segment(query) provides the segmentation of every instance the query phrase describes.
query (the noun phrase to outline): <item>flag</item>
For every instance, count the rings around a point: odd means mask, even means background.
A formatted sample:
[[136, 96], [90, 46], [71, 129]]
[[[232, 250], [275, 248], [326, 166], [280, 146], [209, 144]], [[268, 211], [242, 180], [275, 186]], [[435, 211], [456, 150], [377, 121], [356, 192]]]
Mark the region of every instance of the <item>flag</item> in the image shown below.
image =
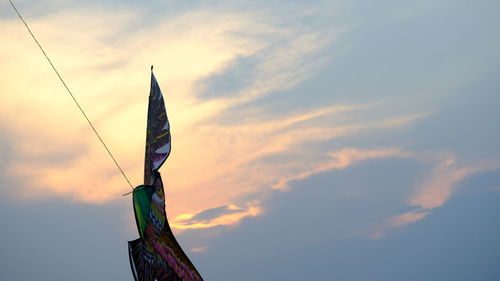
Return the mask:
[[162, 179], [158, 170], [168, 157], [171, 149], [170, 127], [166, 113], [165, 105], [161, 91], [153, 73], [151, 71], [151, 87], [149, 99], [145, 159], [144, 184], [134, 188], [132, 198], [136, 223], [140, 238], [128, 242], [129, 258], [133, 276], [136, 281], [203, 281], [203, 279], [175, 239], [168, 222], [165, 209], [165, 194]]
[[169, 156], [171, 149], [171, 143], [170, 126], [166, 111], [165, 105], [162, 93], [157, 81], [152, 71], [151, 72], [151, 81], [147, 120], [147, 131], [146, 138], [145, 161], [144, 184], [149, 185], [153, 183], [152, 175], [157, 171]]

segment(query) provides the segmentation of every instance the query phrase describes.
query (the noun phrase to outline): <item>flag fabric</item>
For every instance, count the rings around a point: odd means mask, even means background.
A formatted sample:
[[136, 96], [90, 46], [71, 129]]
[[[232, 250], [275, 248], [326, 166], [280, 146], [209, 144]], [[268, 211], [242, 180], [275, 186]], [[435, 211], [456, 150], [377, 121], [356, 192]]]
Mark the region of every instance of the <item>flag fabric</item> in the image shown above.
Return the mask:
[[131, 268], [133, 276], [135, 281], [138, 281], [139, 272], [141, 272], [142, 262], [141, 264], [142, 258], [142, 240], [143, 239], [139, 238], [128, 242], [129, 258]]
[[[129, 256], [133, 275], [136, 281], [201, 281], [203, 280], [198, 272], [176, 240], [169, 226], [165, 210], [165, 198], [163, 185], [160, 173], [156, 171], [153, 177], [155, 180], [153, 186], [139, 186], [134, 191], [134, 209], [139, 233], [142, 233], [141, 238], [129, 242]], [[149, 202], [149, 210], [146, 215], [144, 211]], [[144, 219], [147, 223], [141, 223]]]
[[151, 72], [151, 89], [149, 98], [145, 166], [145, 184], [137, 187], [133, 191], [133, 203], [136, 222], [140, 238], [128, 242], [130, 264], [135, 281], [203, 281], [203, 279], [175, 239], [168, 222], [165, 209], [165, 194], [162, 179], [158, 170], [167, 158], [170, 152], [170, 129], [162, 94], [154, 75]]
[[148, 220], [152, 197], [154, 190], [151, 186], [142, 185], [135, 188], [133, 192], [133, 202], [136, 221], [138, 227], [138, 231], [141, 238], [144, 238], [144, 234]]
[[150, 186], [153, 182], [152, 176], [161, 166], [168, 157], [171, 149], [171, 143], [170, 126], [166, 111], [165, 105], [162, 93], [153, 72], [151, 72], [151, 82], [149, 100], [147, 122], [147, 130], [145, 156], [145, 160], [144, 183]]

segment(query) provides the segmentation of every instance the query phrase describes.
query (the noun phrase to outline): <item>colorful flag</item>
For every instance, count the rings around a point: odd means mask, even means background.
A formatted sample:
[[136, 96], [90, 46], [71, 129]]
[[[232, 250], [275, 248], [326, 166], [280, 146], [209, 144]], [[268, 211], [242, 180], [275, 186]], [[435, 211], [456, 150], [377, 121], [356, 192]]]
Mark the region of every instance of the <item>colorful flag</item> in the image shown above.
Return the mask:
[[162, 93], [153, 72], [151, 72], [151, 83], [149, 99], [147, 122], [147, 130], [145, 156], [145, 160], [144, 183], [150, 186], [153, 182], [152, 176], [161, 166], [168, 157], [171, 149], [171, 143], [170, 126], [167, 115], [164, 101]]
[[153, 73], [151, 73], [151, 89], [149, 98], [145, 166], [145, 184], [137, 187], [133, 191], [133, 203], [136, 222], [140, 238], [128, 242], [130, 263], [135, 281], [204, 281], [176, 240], [168, 223], [165, 208], [165, 194], [162, 179], [158, 170], [169, 155], [171, 147], [170, 128], [161, 91]]

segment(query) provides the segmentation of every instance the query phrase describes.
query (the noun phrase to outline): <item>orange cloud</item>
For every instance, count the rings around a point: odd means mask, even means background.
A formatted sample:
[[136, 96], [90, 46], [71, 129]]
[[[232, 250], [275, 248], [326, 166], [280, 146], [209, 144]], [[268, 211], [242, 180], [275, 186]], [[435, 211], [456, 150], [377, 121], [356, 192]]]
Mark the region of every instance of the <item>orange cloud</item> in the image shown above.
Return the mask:
[[426, 217], [429, 213], [430, 212], [408, 212], [403, 214], [392, 217], [387, 221], [390, 226], [395, 228], [405, 226], [409, 224], [413, 223]]
[[393, 157], [408, 157], [408, 153], [403, 152], [399, 149], [391, 148], [368, 150], [350, 148], [346, 148], [339, 151], [329, 153], [329, 155], [332, 159], [324, 162], [310, 169], [298, 173], [294, 173], [280, 180], [273, 188], [283, 190], [287, 188], [290, 181], [299, 180], [304, 179], [318, 173], [328, 171], [334, 169], [343, 169], [357, 162], [358, 162], [370, 159]]
[[381, 225], [377, 226], [377, 230], [370, 234], [371, 238], [376, 239], [383, 238], [390, 229], [399, 228], [418, 221], [425, 218], [434, 209], [443, 206], [449, 199], [457, 189], [457, 184], [465, 178], [477, 172], [494, 169], [498, 169], [500, 166], [498, 163], [492, 163], [470, 164], [466, 167], [462, 167], [457, 163], [456, 156], [452, 153], [441, 153], [435, 152], [424, 152], [418, 153], [412, 152], [407, 154], [411, 158], [421, 162], [433, 163], [434, 166], [430, 173], [423, 175], [421, 180], [417, 182], [413, 192], [408, 201], [408, 205], [415, 207], [415, 210], [391, 217], [384, 221]]
[[193, 252], [198, 253], [205, 253], [208, 249], [208, 247], [199, 247], [195, 248], [193, 248], [189, 249]]
[[456, 165], [456, 160], [454, 156], [450, 155], [437, 164], [429, 176], [425, 178], [422, 182], [418, 184], [416, 193], [410, 200], [409, 204], [411, 205], [418, 206], [423, 209], [433, 209], [441, 206], [446, 202], [453, 192], [456, 183], [472, 173], [474, 169], [458, 168]]
[[[173, 135], [173, 152], [162, 169], [167, 191], [168, 212], [174, 227], [181, 230], [236, 224], [246, 217], [260, 215], [263, 211], [258, 202], [240, 202], [245, 195], [268, 192], [270, 188], [285, 189], [289, 182], [333, 169], [341, 169], [368, 159], [391, 157], [410, 157], [408, 153], [396, 148], [385, 148], [368, 150], [347, 148], [327, 154], [313, 151], [311, 143], [368, 131], [398, 129], [428, 115], [410, 114], [376, 118], [347, 123], [343, 122], [348, 114], [362, 117], [364, 112], [381, 110], [383, 103], [332, 105], [279, 115], [261, 111], [259, 107], [242, 122], [221, 124], [220, 120], [235, 106], [244, 104], [275, 92], [289, 89], [316, 73], [333, 55], [324, 53], [325, 48], [333, 44], [348, 27], [328, 25], [293, 29], [275, 22], [280, 18], [258, 11], [228, 11], [194, 10], [145, 27], [135, 26], [141, 12], [122, 10], [112, 15], [93, 11], [66, 11], [27, 20], [133, 183], [141, 184], [149, 72], [149, 64], [155, 63], [157, 77], [165, 94]], [[117, 199], [129, 188], [95, 137], [17, 19], [2, 19], [0, 84], [3, 91], [10, 94], [0, 109], [2, 127], [17, 140], [13, 145], [16, 156], [7, 172], [27, 184], [20, 196], [33, 200], [44, 196], [61, 195], [72, 199], [95, 204]], [[204, 79], [226, 71], [240, 57], [256, 57], [255, 76], [249, 84], [213, 99], [207, 100], [200, 97]], [[227, 206], [234, 211], [203, 220], [194, 220], [196, 216], [217, 206]], [[292, 160], [268, 164], [262, 158], [286, 155]], [[320, 7], [312, 10], [296, 11], [298, 15], [302, 13], [333, 16]], [[422, 195], [417, 203], [432, 204], [429, 198]]]
[[171, 226], [179, 230], [192, 229], [198, 229], [209, 228], [217, 226], [222, 226], [235, 225], [245, 217], [261, 215], [262, 210], [255, 202], [245, 207], [239, 207], [235, 205], [229, 205], [225, 207], [225, 211], [226, 212], [211, 218], [201, 219], [195, 218], [201, 214], [185, 214], [177, 216], [171, 223]]
[[[343, 29], [322, 26], [314, 30], [277, 27], [273, 21], [277, 19], [259, 11], [236, 12], [232, 11], [195, 10], [142, 28], [133, 25], [141, 12], [123, 9], [111, 15], [91, 7], [86, 10], [71, 11], [67, 10], [27, 19], [33, 30], [125, 171], [134, 184], [141, 184], [145, 117], [149, 79], [149, 62], [158, 66], [157, 76], [165, 93], [174, 136], [172, 156], [162, 169], [165, 173], [169, 199], [180, 204], [172, 204], [171, 214], [191, 213], [219, 205], [230, 204], [232, 198], [255, 188], [255, 181], [243, 180], [236, 175], [227, 176], [233, 167], [246, 162], [244, 150], [260, 146], [256, 142], [236, 140], [228, 128], [219, 128], [216, 135], [203, 129], [207, 121], [230, 107], [293, 85], [307, 78], [318, 66], [319, 62], [303, 63], [333, 41]], [[56, 194], [91, 203], [100, 203], [119, 198], [128, 188], [55, 76], [18, 19], [2, 19], [1, 47], [0, 86], [11, 98], [4, 100], [0, 110], [2, 127], [17, 140], [13, 145], [16, 155], [7, 172], [27, 184], [22, 197], [33, 199]], [[225, 98], [206, 101], [199, 97], [200, 81], [216, 73], [223, 72], [236, 58], [255, 55], [261, 61], [256, 67], [255, 81]], [[331, 111], [305, 113], [305, 120], [334, 110], [326, 109]], [[233, 156], [229, 158], [218, 148], [225, 144]], [[201, 194], [195, 198], [190, 198], [193, 191]], [[294, 116], [288, 124], [300, 121]], [[259, 155], [265, 155], [267, 150], [262, 150]], [[227, 137], [236, 141], [227, 143]]]

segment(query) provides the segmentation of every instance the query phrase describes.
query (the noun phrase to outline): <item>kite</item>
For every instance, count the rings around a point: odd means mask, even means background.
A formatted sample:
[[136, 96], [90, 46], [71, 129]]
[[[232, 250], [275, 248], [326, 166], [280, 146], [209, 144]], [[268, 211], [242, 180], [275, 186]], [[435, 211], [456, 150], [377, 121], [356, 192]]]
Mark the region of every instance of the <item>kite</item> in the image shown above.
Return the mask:
[[165, 209], [165, 194], [162, 179], [158, 170], [169, 156], [171, 148], [170, 126], [162, 93], [151, 68], [151, 82], [148, 108], [144, 179], [144, 184], [133, 189], [132, 196], [134, 212], [139, 235], [138, 239], [128, 242], [130, 265], [135, 281], [203, 281], [201, 276], [177, 242], [170, 228]]
[[[159, 170], [170, 154], [171, 146], [170, 126], [167, 115], [163, 96], [151, 66], [151, 80], [147, 121], [147, 130], [145, 156], [144, 185], [133, 188], [132, 195], [134, 213], [140, 238], [128, 242], [130, 264], [135, 281], [204, 281], [176, 240], [170, 228], [165, 211], [165, 194], [162, 179]], [[132, 185], [113, 155], [65, 82], [12, 1], [8, 0], [11, 5], [40, 49], [54, 71], [102, 144], [132, 189]]]

